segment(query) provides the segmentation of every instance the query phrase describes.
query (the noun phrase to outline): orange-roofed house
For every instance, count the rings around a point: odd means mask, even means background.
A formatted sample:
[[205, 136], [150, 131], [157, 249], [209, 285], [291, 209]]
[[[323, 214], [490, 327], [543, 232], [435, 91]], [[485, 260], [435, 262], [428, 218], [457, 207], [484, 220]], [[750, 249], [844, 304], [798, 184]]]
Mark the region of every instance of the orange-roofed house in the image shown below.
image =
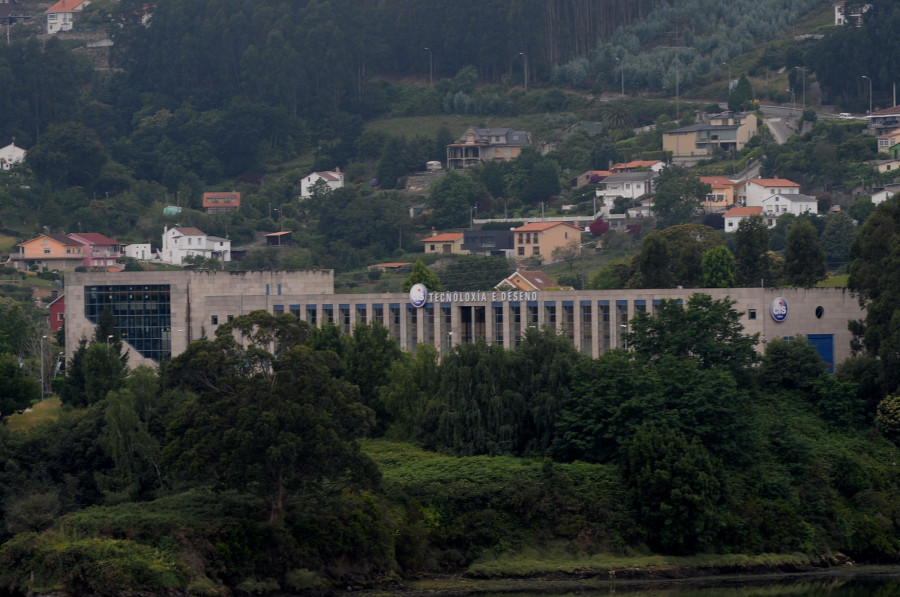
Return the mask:
[[226, 192], [205, 192], [203, 195], [203, 207], [208, 215], [231, 212], [239, 208], [241, 204], [241, 197], [240, 192], [232, 191]]
[[557, 249], [568, 246], [573, 245], [576, 251], [580, 251], [581, 229], [565, 222], [534, 222], [514, 229], [514, 257], [519, 260], [531, 257], [539, 257], [542, 263], [546, 263], [552, 260], [553, 252]]
[[538, 271], [520, 270], [515, 272], [494, 287], [498, 289], [509, 287], [519, 290], [529, 291], [560, 289], [559, 283], [554, 279], [542, 271]]
[[725, 232], [734, 232], [736, 231], [741, 220], [754, 216], [762, 216], [763, 210], [762, 206], [752, 207], [742, 207], [740, 206], [729, 209], [724, 215], [724, 228]]
[[711, 191], [701, 203], [705, 210], [714, 212], [723, 211], [734, 205], [735, 201], [735, 190], [738, 183], [730, 179], [719, 176], [699, 176], [700, 182], [710, 185]]
[[425, 253], [456, 254], [461, 254], [465, 253], [462, 248], [464, 233], [459, 232], [457, 233], [445, 233], [432, 236], [421, 240], [425, 246]]
[[76, 14], [82, 11], [84, 7], [90, 4], [90, 0], [60, 0], [45, 11], [47, 18], [46, 34], [54, 34], [60, 31], [67, 31], [72, 30]]
[[762, 207], [766, 199], [777, 194], [781, 195], [796, 194], [800, 192], [800, 185], [790, 180], [777, 178], [769, 179], [756, 178], [747, 180], [738, 190], [738, 202], [745, 206]]

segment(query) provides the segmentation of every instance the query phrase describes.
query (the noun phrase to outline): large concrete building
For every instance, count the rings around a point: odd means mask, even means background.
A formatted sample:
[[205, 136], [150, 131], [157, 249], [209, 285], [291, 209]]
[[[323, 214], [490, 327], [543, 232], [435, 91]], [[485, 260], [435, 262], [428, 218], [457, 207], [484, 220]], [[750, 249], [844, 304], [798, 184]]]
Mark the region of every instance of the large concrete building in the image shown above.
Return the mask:
[[769, 339], [803, 335], [810, 339], [831, 366], [851, 356], [847, 320], [864, 318], [864, 312], [848, 290], [839, 288], [793, 289], [750, 288], [576, 291], [502, 291], [434, 292], [420, 302], [405, 294], [334, 294], [333, 271], [314, 271], [234, 272], [212, 271], [77, 273], [67, 274], [65, 326], [67, 358], [71, 357], [81, 337], [91, 337], [103, 309], [110, 308], [116, 319], [116, 327], [129, 351], [129, 365], [154, 364], [182, 353], [190, 342], [204, 336], [213, 337], [217, 327], [242, 314], [261, 309], [274, 314], [289, 313], [315, 326], [332, 323], [348, 334], [357, 322], [383, 324], [404, 350], [414, 350], [420, 344], [434, 344], [443, 355], [451, 345], [482, 340], [514, 348], [530, 326], [549, 326], [568, 337], [582, 353], [596, 357], [612, 348], [625, 347], [623, 334], [629, 330], [629, 322], [639, 311], [653, 312], [661, 299], [687, 300], [694, 292], [704, 292], [717, 299], [727, 297], [735, 300], [746, 334], [760, 333], [759, 351]]

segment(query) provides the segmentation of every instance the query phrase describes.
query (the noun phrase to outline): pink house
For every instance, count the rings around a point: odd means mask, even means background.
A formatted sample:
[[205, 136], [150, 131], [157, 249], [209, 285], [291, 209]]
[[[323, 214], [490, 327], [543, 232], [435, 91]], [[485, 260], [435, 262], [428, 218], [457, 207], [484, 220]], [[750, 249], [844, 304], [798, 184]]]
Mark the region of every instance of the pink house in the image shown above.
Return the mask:
[[77, 242], [84, 246], [82, 252], [84, 257], [82, 265], [94, 268], [99, 268], [122, 267], [118, 260], [121, 256], [121, 246], [119, 242], [98, 233], [69, 233], [68, 238]]

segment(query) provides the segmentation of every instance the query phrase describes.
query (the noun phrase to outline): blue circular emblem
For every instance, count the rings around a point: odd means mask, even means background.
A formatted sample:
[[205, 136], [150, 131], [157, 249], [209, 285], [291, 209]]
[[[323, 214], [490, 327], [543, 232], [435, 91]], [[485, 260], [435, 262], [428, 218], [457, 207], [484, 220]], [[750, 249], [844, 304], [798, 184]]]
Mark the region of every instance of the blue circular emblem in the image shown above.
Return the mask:
[[409, 296], [410, 303], [417, 308], [422, 307], [427, 302], [428, 296], [428, 291], [426, 286], [420, 282], [410, 287]]
[[788, 305], [786, 301], [783, 297], [777, 297], [772, 300], [770, 307], [771, 318], [777, 322], [782, 322], [788, 317]]

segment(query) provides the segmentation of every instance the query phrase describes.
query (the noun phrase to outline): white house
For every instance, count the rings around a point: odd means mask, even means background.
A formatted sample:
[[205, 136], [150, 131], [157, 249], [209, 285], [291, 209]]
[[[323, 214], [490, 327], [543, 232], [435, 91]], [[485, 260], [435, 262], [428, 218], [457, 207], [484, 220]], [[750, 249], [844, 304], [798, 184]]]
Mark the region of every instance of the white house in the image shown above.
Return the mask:
[[344, 187], [344, 174], [337, 168], [333, 171], [313, 172], [301, 180], [301, 198], [308, 198], [312, 196], [312, 186], [321, 180], [325, 182], [328, 187], [332, 190], [338, 189]]
[[25, 150], [16, 146], [14, 143], [0, 149], [0, 170], [9, 170], [23, 162], [26, 154]]
[[614, 207], [615, 197], [621, 197], [635, 199], [648, 193], [652, 192], [652, 182], [657, 173], [653, 171], [638, 171], [636, 172], [621, 172], [611, 174], [597, 184], [596, 197], [601, 200], [597, 216], [602, 215], [608, 218], [610, 210]]
[[742, 207], [740, 206], [729, 209], [724, 215], [724, 228], [725, 232], [735, 232], [738, 228], [740, 221], [753, 216], [761, 216], [763, 211], [762, 207]]
[[872, 203], [876, 206], [888, 199], [892, 197], [896, 194], [900, 193], [900, 184], [888, 184], [883, 188], [873, 193], [871, 197]]
[[769, 196], [763, 200], [763, 215], [769, 227], [773, 227], [780, 216], [786, 213], [790, 213], [794, 215], [800, 215], [804, 213], [809, 213], [818, 214], [818, 208], [817, 200], [813, 197], [798, 193], [791, 193], [789, 194], [777, 194]]
[[73, 27], [76, 13], [81, 12], [83, 8], [90, 4], [90, 0], [60, 0], [45, 11], [47, 21], [46, 34], [54, 34], [60, 31], [70, 31]]
[[787, 179], [750, 179], [744, 182], [743, 188], [740, 189], [738, 198], [740, 203], [745, 206], [762, 207], [765, 199], [777, 194], [783, 195], [800, 193], [800, 185]]
[[140, 243], [136, 244], [131, 244], [124, 247], [124, 255], [127, 257], [143, 261], [149, 260], [155, 257], [152, 252], [150, 243]]
[[208, 235], [196, 227], [174, 227], [170, 229], [165, 227], [162, 239], [162, 248], [159, 252], [159, 260], [181, 266], [185, 257], [198, 255], [207, 258], [213, 258], [226, 262], [231, 260], [231, 240]]

